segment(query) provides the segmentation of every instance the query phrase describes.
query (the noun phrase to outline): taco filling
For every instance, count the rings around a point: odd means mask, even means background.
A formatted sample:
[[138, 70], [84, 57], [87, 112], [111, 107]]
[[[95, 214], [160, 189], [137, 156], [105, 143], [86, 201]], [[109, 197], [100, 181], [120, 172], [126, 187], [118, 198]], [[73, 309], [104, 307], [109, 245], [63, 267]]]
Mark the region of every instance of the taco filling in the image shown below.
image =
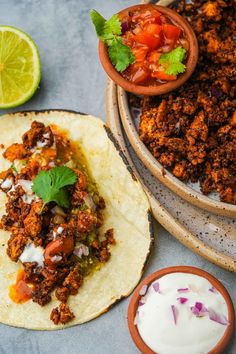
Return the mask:
[[55, 295], [60, 304], [52, 310], [50, 318], [55, 324], [64, 324], [72, 320], [74, 316], [67, 303], [69, 297], [77, 294], [79, 289], [82, 285], [84, 277], [101, 268], [102, 264], [108, 261], [111, 255], [111, 246], [116, 244], [112, 228], [101, 232], [104, 219], [105, 201], [98, 191], [96, 184], [91, 175], [82, 151], [78, 144], [69, 139], [67, 133], [61, 130], [54, 124], [46, 126], [41, 122], [33, 121], [29, 130], [22, 135], [22, 143], [11, 144], [3, 153], [3, 157], [12, 163], [11, 168], [0, 173], [0, 188], [6, 195], [5, 213], [1, 219], [0, 228], [10, 232], [7, 248], [7, 256], [14, 262], [21, 262], [22, 266], [18, 272], [15, 282], [9, 289], [9, 296], [11, 300], [19, 304], [28, 301], [32, 301], [42, 306], [48, 304], [52, 299], [52, 292], [55, 291]]

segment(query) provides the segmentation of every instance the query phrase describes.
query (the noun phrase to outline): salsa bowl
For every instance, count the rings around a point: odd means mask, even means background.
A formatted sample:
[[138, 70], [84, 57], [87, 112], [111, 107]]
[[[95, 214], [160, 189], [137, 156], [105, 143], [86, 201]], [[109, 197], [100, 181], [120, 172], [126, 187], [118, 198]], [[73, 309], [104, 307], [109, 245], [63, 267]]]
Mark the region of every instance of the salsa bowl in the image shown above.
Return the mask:
[[156, 10], [165, 16], [169, 17], [180, 28], [184, 31], [187, 40], [189, 44], [189, 48], [188, 53], [186, 64], [186, 71], [178, 76], [176, 80], [172, 81], [163, 82], [157, 85], [148, 85], [146, 86], [133, 83], [127, 79], [122, 76], [115, 68], [111, 62], [109, 58], [106, 45], [100, 39], [99, 44], [99, 55], [101, 63], [103, 67], [107, 74], [114, 82], [125, 90], [139, 95], [158, 95], [166, 93], [176, 89], [184, 83], [192, 74], [196, 66], [198, 59], [198, 43], [195, 34], [187, 20], [182, 17], [176, 12], [171, 9], [165, 7], [152, 4], [146, 4], [142, 5], [138, 5], [132, 6], [123, 10], [118, 13], [122, 16], [122, 15], [128, 12], [136, 11], [140, 9], [152, 9]]

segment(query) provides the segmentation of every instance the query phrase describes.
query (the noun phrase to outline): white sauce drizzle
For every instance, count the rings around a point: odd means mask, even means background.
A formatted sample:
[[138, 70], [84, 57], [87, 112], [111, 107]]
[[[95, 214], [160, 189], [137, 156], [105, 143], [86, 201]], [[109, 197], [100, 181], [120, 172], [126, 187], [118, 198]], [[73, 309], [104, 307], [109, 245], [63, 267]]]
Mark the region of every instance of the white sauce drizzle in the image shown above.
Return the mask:
[[4, 189], [8, 189], [12, 187], [12, 183], [13, 184], [11, 179], [10, 178], [6, 178], [1, 184], [1, 188]]
[[33, 194], [32, 188], [33, 182], [29, 180], [19, 179], [18, 181], [18, 185], [20, 185], [26, 193], [31, 194]]
[[57, 232], [58, 234], [62, 234], [62, 233], [64, 229], [65, 228], [59, 227], [58, 226]]
[[23, 252], [20, 256], [19, 258], [22, 263], [27, 262], [37, 262], [39, 266], [43, 266], [44, 264], [44, 257], [43, 253], [44, 251], [42, 247], [37, 247], [32, 243], [30, 243], [26, 245]]

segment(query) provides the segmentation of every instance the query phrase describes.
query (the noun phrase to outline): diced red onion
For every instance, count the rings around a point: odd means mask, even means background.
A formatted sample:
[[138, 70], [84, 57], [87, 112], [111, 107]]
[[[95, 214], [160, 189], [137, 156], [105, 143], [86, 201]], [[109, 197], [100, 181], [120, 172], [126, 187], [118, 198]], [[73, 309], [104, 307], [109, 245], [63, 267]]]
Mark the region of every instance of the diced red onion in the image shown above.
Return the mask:
[[83, 253], [83, 251], [81, 247], [77, 247], [79, 248], [75, 248], [73, 253], [80, 258], [82, 257]]
[[138, 306], [140, 307], [144, 305], [145, 303], [141, 301], [139, 301], [139, 305]]
[[179, 300], [180, 305], [181, 304], [185, 304], [188, 300], [188, 299], [184, 297], [180, 297], [176, 299]]
[[176, 290], [180, 293], [185, 293], [189, 291], [189, 288], [180, 288]]
[[64, 211], [61, 207], [57, 206], [53, 207], [55, 208], [52, 208], [51, 212], [54, 214], [60, 215], [61, 216], [66, 217], [66, 215]]
[[178, 311], [175, 305], [171, 305], [171, 308], [173, 315], [175, 326], [177, 323], [177, 321]]
[[60, 256], [56, 255], [50, 258], [52, 262], [58, 262], [62, 260], [62, 256], [58, 255]]
[[148, 287], [147, 285], [143, 285], [139, 292], [139, 295], [143, 295], [142, 296], [146, 294]]
[[194, 315], [198, 317], [202, 317], [207, 315], [208, 313], [208, 311], [206, 307], [200, 302], [196, 302], [194, 306], [191, 307], [191, 310]]
[[159, 282], [156, 282], [152, 284], [154, 291], [158, 293], [162, 293], [160, 291], [160, 287]]
[[128, 22], [123, 22], [121, 25], [122, 34], [123, 34], [129, 29], [129, 25]]
[[84, 199], [84, 201], [86, 205], [89, 209], [94, 210], [96, 209], [96, 206], [92, 198], [89, 194], [86, 194], [83, 199]]
[[228, 321], [224, 315], [221, 315], [215, 312], [213, 309], [209, 308], [208, 307], [208, 311], [210, 320], [214, 321], [222, 325], [227, 325], [228, 323]]
[[75, 248], [73, 253], [80, 258], [84, 255], [84, 256], [88, 256], [89, 254], [89, 248], [86, 246], [82, 244], [79, 245], [81, 246], [75, 247]]
[[215, 287], [212, 286], [209, 290], [210, 292], [214, 293], [218, 293], [218, 292]]

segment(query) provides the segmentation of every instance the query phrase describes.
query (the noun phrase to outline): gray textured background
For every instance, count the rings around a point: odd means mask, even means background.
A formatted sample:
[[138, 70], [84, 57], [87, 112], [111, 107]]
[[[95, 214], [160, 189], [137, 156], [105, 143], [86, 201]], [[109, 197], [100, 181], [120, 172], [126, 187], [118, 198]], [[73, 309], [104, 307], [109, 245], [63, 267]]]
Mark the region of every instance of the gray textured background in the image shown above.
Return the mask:
[[[98, 60], [97, 49], [97, 41], [89, 17], [89, 9], [96, 8], [107, 18], [119, 10], [135, 3], [131, 0], [6, 0], [0, 0], [0, 23], [18, 27], [30, 34], [38, 45], [41, 56], [42, 68], [42, 80], [40, 89], [30, 101], [16, 110], [22, 110], [56, 108], [65, 108], [93, 114], [105, 120], [105, 82], [106, 78]], [[0, 325], [0, 354], [53, 354], [111, 354], [133, 354], [138, 352], [129, 335], [126, 320], [128, 300], [124, 300], [107, 313], [92, 322], [63, 331], [47, 332], [42, 332], [23, 330]], [[235, 276], [211, 264], [193, 253], [179, 243], [159, 225], [155, 224], [155, 231], [156, 239], [154, 252], [146, 270], [146, 275], [160, 268], [173, 265], [195, 265], [210, 272], [224, 283], [236, 303], [236, 287]], [[236, 337], [225, 353], [236, 354]]]

